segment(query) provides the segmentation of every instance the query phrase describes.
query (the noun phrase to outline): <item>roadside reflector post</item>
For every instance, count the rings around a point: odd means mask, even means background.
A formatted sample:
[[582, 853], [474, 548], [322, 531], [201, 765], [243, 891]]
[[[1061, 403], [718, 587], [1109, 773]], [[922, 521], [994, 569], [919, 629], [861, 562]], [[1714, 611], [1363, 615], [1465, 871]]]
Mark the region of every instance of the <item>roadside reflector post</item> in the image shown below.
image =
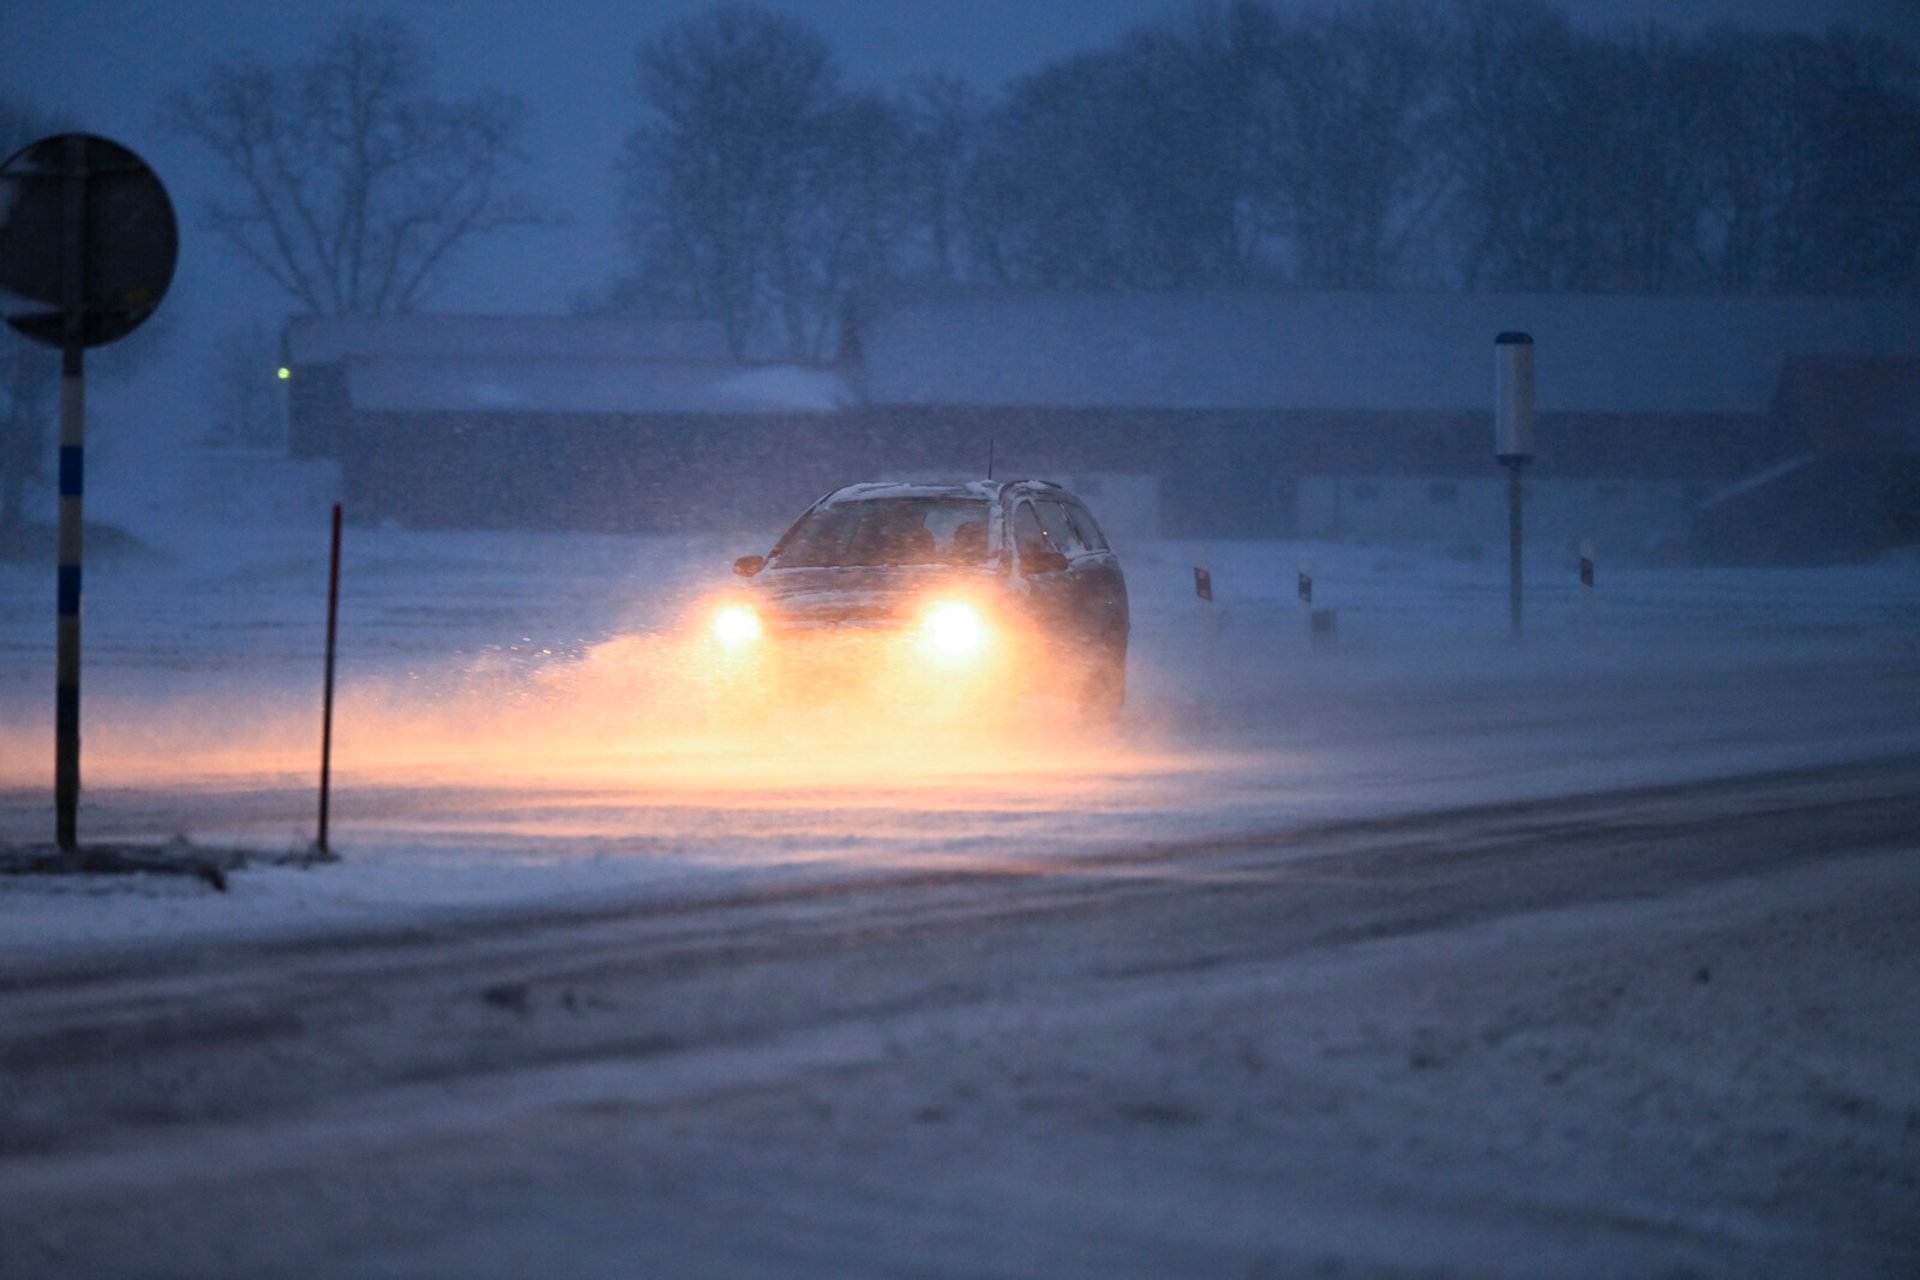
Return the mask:
[[330, 855], [329, 834], [330, 784], [338, 604], [341, 550], [342, 506], [336, 502], [332, 508], [330, 567], [329, 571], [323, 703], [322, 753], [316, 850], [323, 855]]
[[1578, 575], [1581, 588], [1579, 615], [1582, 635], [1590, 633], [1592, 618], [1592, 598], [1595, 579], [1595, 550], [1592, 538], [1582, 537], [1579, 543], [1579, 556]]
[[1307, 612], [1309, 643], [1316, 649], [1332, 648], [1337, 633], [1337, 609], [1314, 606], [1315, 593], [1314, 568], [1312, 564], [1301, 565], [1297, 574], [1296, 589], [1297, 599]]
[[1503, 332], [1495, 339], [1495, 452], [1497, 460], [1508, 470], [1509, 586], [1511, 636], [1517, 639], [1523, 634], [1523, 471], [1535, 452], [1534, 345], [1531, 335], [1521, 332]]
[[1309, 615], [1310, 621], [1309, 627], [1311, 642], [1316, 649], [1332, 649], [1337, 637], [1337, 610], [1332, 608], [1317, 608], [1311, 610]]
[[1215, 607], [1214, 587], [1210, 569], [1204, 563], [1205, 558], [1200, 547], [1196, 544], [1193, 548], [1193, 579], [1195, 596], [1200, 603], [1204, 615], [1203, 628], [1209, 665], [1217, 667], [1219, 660], [1219, 616]]

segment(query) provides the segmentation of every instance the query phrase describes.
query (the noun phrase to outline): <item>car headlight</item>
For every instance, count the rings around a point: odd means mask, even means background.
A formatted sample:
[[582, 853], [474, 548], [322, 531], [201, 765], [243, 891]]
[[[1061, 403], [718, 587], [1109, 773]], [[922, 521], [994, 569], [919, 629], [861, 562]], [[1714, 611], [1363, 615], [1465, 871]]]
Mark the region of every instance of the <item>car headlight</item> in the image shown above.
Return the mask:
[[758, 614], [749, 606], [742, 604], [724, 606], [715, 614], [712, 625], [715, 636], [724, 644], [735, 647], [751, 643], [760, 637], [762, 629]]
[[978, 652], [985, 645], [988, 635], [987, 625], [979, 610], [970, 604], [959, 602], [945, 602], [934, 606], [925, 615], [922, 627], [925, 640], [935, 652], [946, 656], [963, 657]]

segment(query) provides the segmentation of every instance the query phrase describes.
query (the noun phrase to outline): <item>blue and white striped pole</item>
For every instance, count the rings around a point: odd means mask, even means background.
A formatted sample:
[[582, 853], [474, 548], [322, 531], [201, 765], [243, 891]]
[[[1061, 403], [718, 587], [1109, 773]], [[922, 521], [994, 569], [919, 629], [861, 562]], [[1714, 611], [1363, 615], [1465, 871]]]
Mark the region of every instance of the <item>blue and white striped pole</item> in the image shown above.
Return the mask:
[[81, 348], [77, 345], [67, 347], [63, 359], [59, 464], [58, 607], [56, 691], [56, 772], [57, 842], [62, 850], [75, 850], [79, 773], [80, 676], [84, 465], [84, 414]]
[[77, 810], [80, 785], [80, 683], [84, 465], [84, 399], [86, 159], [86, 137], [75, 134], [68, 137], [62, 185], [63, 213], [62, 245], [64, 276], [58, 527], [58, 614], [56, 680], [56, 842], [70, 856], [77, 851]]

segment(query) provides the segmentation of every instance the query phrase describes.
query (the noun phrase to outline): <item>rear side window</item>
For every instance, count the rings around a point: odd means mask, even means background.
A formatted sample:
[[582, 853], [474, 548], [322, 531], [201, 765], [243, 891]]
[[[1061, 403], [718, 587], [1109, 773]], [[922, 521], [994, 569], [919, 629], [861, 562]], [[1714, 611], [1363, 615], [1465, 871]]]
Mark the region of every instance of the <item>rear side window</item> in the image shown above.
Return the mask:
[[1059, 550], [1042, 524], [1033, 503], [1025, 503], [1019, 507], [1014, 518], [1015, 536], [1022, 554], [1030, 554], [1036, 551]]
[[1046, 533], [1049, 542], [1054, 549], [1069, 556], [1081, 554], [1091, 549], [1065, 505], [1054, 501], [1035, 501], [1031, 505]]
[[1062, 503], [1063, 508], [1071, 519], [1086, 546], [1092, 551], [1103, 552], [1110, 549], [1104, 534], [1089, 511], [1083, 506]]

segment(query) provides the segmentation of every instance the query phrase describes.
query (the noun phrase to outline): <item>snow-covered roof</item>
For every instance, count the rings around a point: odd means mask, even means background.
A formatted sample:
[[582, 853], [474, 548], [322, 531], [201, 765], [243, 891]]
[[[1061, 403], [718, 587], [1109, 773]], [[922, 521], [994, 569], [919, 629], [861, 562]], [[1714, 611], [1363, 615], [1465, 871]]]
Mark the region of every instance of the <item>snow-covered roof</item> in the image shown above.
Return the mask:
[[1920, 310], [1913, 301], [1428, 293], [1224, 292], [1043, 293], [1015, 291], [956, 290], [898, 293], [871, 300], [859, 323], [867, 397], [873, 404], [1202, 409], [1484, 410], [1492, 400], [1494, 336], [1506, 330], [1526, 331], [1536, 340], [1537, 405], [1544, 411], [1765, 413], [1790, 355], [1920, 355]]
[[474, 357], [478, 356], [728, 362], [731, 358], [718, 322], [588, 314], [530, 315], [471, 315], [422, 313], [401, 315], [293, 317], [286, 327], [287, 355], [293, 365], [326, 364], [357, 357]]
[[346, 364], [349, 401], [355, 409], [374, 412], [545, 413], [826, 413], [850, 404], [853, 397], [841, 378], [832, 371], [794, 366], [748, 366], [712, 363], [651, 363], [632, 360], [476, 357], [398, 357], [348, 360]]

